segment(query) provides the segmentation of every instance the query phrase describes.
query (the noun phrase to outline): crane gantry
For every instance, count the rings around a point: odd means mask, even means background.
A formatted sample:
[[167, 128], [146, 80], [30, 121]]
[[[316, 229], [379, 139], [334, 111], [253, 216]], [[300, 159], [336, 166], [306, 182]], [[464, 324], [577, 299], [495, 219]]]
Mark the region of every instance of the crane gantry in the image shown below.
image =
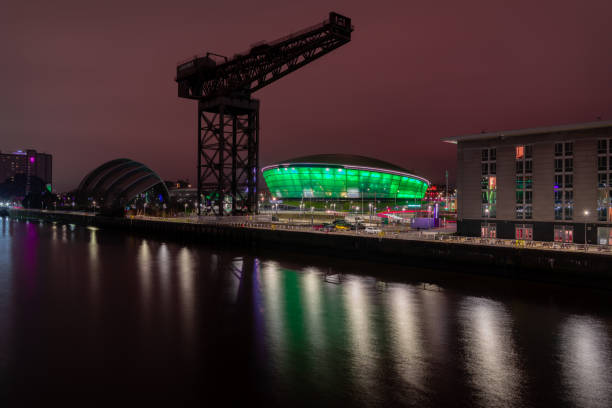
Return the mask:
[[212, 53], [196, 57], [177, 65], [178, 97], [198, 100], [198, 121], [197, 206], [199, 215], [203, 193], [212, 193], [217, 205], [216, 212], [222, 216], [226, 196], [231, 196], [231, 211], [233, 215], [246, 212], [254, 214], [257, 210], [257, 184], [259, 173], [259, 101], [251, 97], [252, 93], [295, 71], [350, 41], [353, 28], [350, 19], [332, 11], [327, 19], [323, 22], [274, 41], [255, 44], [246, 52], [234, 55], [231, 59]]

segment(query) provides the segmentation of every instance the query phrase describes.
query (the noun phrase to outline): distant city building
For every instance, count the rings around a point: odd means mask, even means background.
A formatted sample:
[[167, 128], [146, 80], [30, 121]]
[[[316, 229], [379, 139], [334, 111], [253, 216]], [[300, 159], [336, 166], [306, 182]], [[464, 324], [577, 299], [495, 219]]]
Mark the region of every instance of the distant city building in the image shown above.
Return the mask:
[[457, 144], [457, 179], [458, 233], [462, 235], [530, 240], [585, 243], [612, 245], [612, 120], [588, 123], [485, 133], [448, 138], [444, 141]]
[[44, 153], [39, 153], [35, 150], [28, 149], [24, 151], [20, 150], [12, 153], [2, 153], [0, 150], [0, 183], [11, 182], [15, 182], [17, 175], [26, 175], [26, 189], [25, 194], [29, 193], [30, 181], [32, 177], [36, 177], [42, 181], [50, 192], [52, 185], [52, 155]]

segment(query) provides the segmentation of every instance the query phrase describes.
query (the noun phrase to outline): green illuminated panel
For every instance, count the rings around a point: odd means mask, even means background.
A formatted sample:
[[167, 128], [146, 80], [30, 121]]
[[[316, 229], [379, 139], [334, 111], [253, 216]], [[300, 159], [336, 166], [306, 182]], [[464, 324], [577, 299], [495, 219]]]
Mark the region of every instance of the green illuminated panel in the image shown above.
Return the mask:
[[278, 198], [351, 198], [377, 198], [381, 199], [406, 198], [415, 198], [419, 199], [423, 197], [428, 186], [426, 182], [413, 177], [369, 170], [347, 169], [340, 167], [333, 167], [303, 166], [298, 165], [289, 167], [281, 166], [264, 170], [263, 175], [267, 185], [272, 195]]

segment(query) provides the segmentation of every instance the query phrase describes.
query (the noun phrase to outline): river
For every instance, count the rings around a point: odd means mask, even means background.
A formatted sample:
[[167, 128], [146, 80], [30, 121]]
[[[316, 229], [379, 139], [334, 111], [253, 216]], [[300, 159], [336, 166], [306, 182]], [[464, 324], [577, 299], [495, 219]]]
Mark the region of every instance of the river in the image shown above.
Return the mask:
[[0, 400], [20, 406], [42, 402], [60, 402], [66, 405], [119, 405], [119, 401], [141, 406], [245, 405], [298, 406], [531, 407], [535, 406], [612, 407], [612, 299], [610, 292], [439, 271], [292, 253], [259, 252], [187, 242], [168, 241], [79, 226], [0, 219]]

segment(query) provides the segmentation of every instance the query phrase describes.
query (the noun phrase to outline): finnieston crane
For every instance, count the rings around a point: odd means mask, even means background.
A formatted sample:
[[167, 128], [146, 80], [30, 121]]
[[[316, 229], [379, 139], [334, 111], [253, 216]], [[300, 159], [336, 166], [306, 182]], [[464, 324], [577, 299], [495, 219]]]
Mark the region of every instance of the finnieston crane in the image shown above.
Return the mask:
[[[197, 208], [200, 215], [202, 193], [210, 193], [216, 202], [217, 215], [224, 215], [225, 196], [231, 196], [231, 215], [257, 212], [257, 185], [259, 174], [259, 101], [250, 97], [253, 93], [349, 42], [354, 28], [351, 24], [351, 19], [331, 11], [328, 20], [274, 41], [254, 44], [247, 52], [235, 55], [231, 59], [212, 53], [195, 57], [178, 65], [175, 79], [178, 84], [178, 97], [198, 100], [198, 149]], [[217, 63], [219, 57], [224, 59]]]

